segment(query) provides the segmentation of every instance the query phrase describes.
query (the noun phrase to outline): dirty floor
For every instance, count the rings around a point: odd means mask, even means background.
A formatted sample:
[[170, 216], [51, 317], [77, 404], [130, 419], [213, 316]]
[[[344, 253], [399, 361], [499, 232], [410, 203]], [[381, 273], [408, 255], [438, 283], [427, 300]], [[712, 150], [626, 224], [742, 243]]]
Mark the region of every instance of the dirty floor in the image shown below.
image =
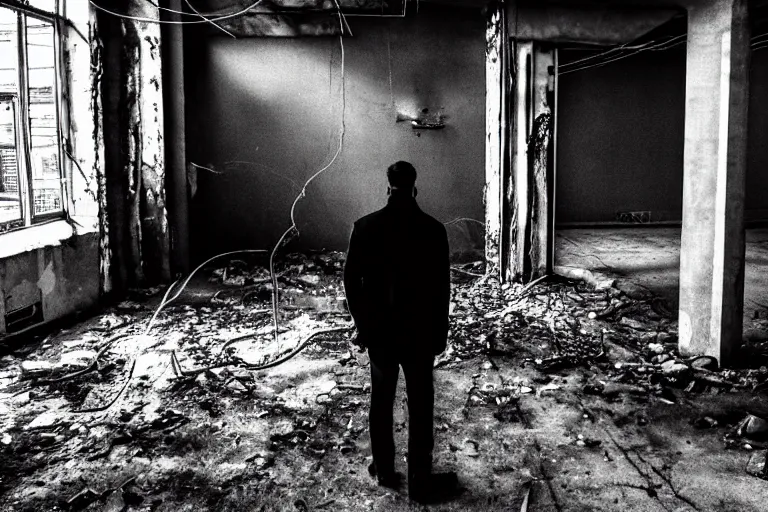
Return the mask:
[[[680, 227], [630, 227], [626, 228], [570, 229], [558, 230], [556, 238], [556, 265], [575, 268], [582, 268], [608, 275], [617, 279], [617, 284], [621, 289], [637, 288], [648, 291], [665, 299], [673, 310], [678, 308], [679, 287]], [[746, 230], [746, 262], [745, 266], [744, 315], [745, 329], [749, 326], [749, 321], [756, 316], [768, 317], [768, 228], [753, 228]]]
[[[676, 320], [665, 301], [652, 297], [636, 299], [616, 288], [594, 289], [582, 282], [553, 277], [529, 287], [503, 285], [474, 276], [483, 270], [469, 263], [454, 271], [450, 347], [436, 362], [435, 467], [458, 471], [463, 493], [451, 501], [423, 508], [408, 501], [406, 489], [395, 491], [377, 487], [366, 470], [371, 457], [367, 431], [368, 359], [351, 344], [340, 279], [343, 254], [320, 253], [288, 257], [277, 269], [280, 291], [279, 339], [274, 341], [270, 278], [257, 256], [205, 268], [180, 295], [155, 316], [166, 289], [136, 291], [130, 299], [88, 320], [5, 348], [0, 364], [0, 511], [357, 511], [462, 510], [509, 511], [762, 511], [768, 499], [765, 460], [768, 443], [768, 377], [766, 341], [756, 340], [742, 369], [719, 370], [708, 360], [688, 361], [675, 354]], [[395, 408], [399, 471], [406, 471], [407, 408], [401, 383]], [[325, 330], [293, 357], [289, 356], [316, 330]], [[753, 318], [752, 328], [766, 333], [768, 321]], [[285, 363], [259, 370], [278, 358]]]

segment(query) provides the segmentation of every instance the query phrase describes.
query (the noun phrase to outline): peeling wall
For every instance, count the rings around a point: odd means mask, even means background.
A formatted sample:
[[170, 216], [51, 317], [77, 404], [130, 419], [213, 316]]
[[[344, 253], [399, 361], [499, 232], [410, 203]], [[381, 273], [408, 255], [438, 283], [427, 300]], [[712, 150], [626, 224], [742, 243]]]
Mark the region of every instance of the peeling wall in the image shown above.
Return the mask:
[[[383, 206], [386, 201], [385, 168], [398, 159], [411, 161], [419, 171], [418, 199], [424, 210], [445, 222], [461, 216], [483, 220], [483, 201], [485, 138], [485, 22], [480, 10], [449, 9], [441, 6], [438, 13], [422, 4], [419, 14], [404, 19], [348, 18], [354, 37], [344, 37], [346, 97], [344, 148], [336, 162], [308, 188], [307, 196], [297, 204], [296, 217], [302, 236], [290, 247], [345, 249], [354, 219]], [[186, 39], [188, 161], [207, 166], [222, 174], [196, 170], [197, 190], [190, 204], [193, 259], [239, 248], [270, 248], [290, 224], [289, 209], [306, 178], [329, 162], [338, 145], [341, 115], [340, 48], [338, 38], [265, 39], [198, 38], [190, 31]], [[435, 130], [413, 130], [409, 119], [420, 116], [425, 107], [434, 118], [444, 116], [446, 128]]]
[[8, 312], [29, 306], [39, 301], [42, 301], [42, 318], [49, 321], [83, 310], [91, 308], [98, 304], [100, 293], [99, 278], [99, 233], [92, 233], [74, 238], [62, 245], [40, 249], [0, 260], [0, 288], [3, 292], [3, 299], [0, 303], [0, 340], [5, 333], [6, 327], [2, 321]]
[[[170, 246], [166, 206], [165, 160], [160, 29], [158, 24], [119, 19], [101, 13], [98, 18], [104, 41], [103, 57], [106, 62], [102, 83], [104, 119], [110, 120], [104, 124], [105, 153], [104, 157], [106, 209], [109, 215], [108, 227], [112, 235], [112, 272], [116, 289], [123, 290], [132, 287], [152, 285], [169, 280], [170, 274], [169, 250]], [[158, 19], [158, 10], [151, 3], [131, 0], [127, 9], [131, 15], [141, 18]]]

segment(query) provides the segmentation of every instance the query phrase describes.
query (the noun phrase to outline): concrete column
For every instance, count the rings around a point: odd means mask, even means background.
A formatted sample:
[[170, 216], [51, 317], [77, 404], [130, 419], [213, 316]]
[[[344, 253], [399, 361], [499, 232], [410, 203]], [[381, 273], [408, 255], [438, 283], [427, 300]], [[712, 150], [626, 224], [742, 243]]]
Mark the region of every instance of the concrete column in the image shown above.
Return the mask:
[[[128, 271], [130, 287], [152, 285], [169, 280], [170, 276], [168, 224], [165, 199], [166, 189], [162, 64], [160, 44], [160, 28], [158, 24], [124, 18], [122, 22], [122, 68], [120, 108], [124, 117], [120, 127], [123, 144], [123, 176], [127, 177], [129, 213], [127, 231], [129, 237], [130, 257]], [[128, 0], [127, 13], [135, 18], [159, 20], [159, 9], [150, 3], [140, 0]]]
[[712, 0], [710, 4], [698, 3], [689, 9], [688, 48], [687, 58], [683, 209], [680, 274], [679, 348], [682, 354], [704, 354], [717, 357], [722, 364], [728, 365], [741, 340], [742, 328], [745, 239], [743, 221], [746, 148], [749, 42], [747, 0]]
[[503, 3], [499, 3], [489, 8], [487, 16], [486, 47], [486, 157], [485, 173], [486, 179], [484, 194], [485, 214], [485, 243], [486, 275], [501, 279], [501, 251], [503, 191], [502, 185], [504, 169], [506, 140], [508, 136], [506, 117], [506, 104], [507, 76], [505, 64], [505, 50], [507, 46], [507, 25], [505, 21], [505, 8]]
[[[186, 160], [185, 110], [183, 26], [176, 24], [167, 24], [162, 26], [162, 52], [164, 61], [163, 76], [165, 116], [165, 144], [168, 205], [171, 230], [171, 260], [173, 272], [185, 274], [190, 271], [189, 239], [189, 209]], [[164, 11], [164, 19], [171, 21], [180, 21], [183, 17], [176, 12]], [[180, 0], [167, 0], [168, 6], [175, 11], [181, 11], [184, 3]]]
[[515, 87], [512, 117], [513, 121], [511, 155], [512, 167], [508, 177], [507, 200], [511, 211], [507, 249], [510, 255], [505, 271], [507, 279], [528, 282], [551, 271], [552, 264], [549, 246], [552, 235], [549, 202], [552, 167], [551, 148], [554, 99], [554, 50], [538, 43], [530, 41], [516, 41], [515, 46]]

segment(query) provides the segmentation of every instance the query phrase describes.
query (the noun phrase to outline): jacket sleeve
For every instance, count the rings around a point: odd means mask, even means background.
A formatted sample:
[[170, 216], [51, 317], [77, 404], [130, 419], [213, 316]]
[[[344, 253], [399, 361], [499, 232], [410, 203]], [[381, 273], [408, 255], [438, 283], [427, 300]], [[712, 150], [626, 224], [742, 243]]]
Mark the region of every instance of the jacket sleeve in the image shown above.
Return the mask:
[[449, 327], [450, 287], [450, 270], [449, 249], [446, 230], [442, 225], [439, 237], [439, 268], [437, 288], [437, 302], [438, 308], [437, 313], [439, 317], [435, 319], [438, 330], [438, 336], [436, 340], [436, 345], [433, 349], [434, 354], [437, 355], [445, 350], [447, 343], [447, 338]]
[[363, 242], [358, 228], [356, 224], [351, 234], [344, 271], [344, 286], [348, 308], [357, 328], [361, 333], [365, 328], [367, 313], [366, 315], [363, 293], [363, 271], [364, 249]]

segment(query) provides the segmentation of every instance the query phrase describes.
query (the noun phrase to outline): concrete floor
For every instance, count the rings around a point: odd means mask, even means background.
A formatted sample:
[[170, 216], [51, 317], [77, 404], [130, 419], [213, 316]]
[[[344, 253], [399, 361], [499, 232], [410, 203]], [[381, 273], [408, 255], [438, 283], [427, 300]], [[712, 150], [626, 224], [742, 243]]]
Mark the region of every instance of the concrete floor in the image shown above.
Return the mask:
[[[679, 283], [680, 228], [661, 227], [631, 228], [570, 229], [559, 230], [556, 235], [555, 265], [584, 269], [616, 279], [618, 288], [637, 288], [651, 292], [663, 298], [672, 311], [678, 309]], [[765, 318], [768, 314], [768, 228], [747, 229], [744, 307], [744, 324], [746, 329], [756, 317]]]

